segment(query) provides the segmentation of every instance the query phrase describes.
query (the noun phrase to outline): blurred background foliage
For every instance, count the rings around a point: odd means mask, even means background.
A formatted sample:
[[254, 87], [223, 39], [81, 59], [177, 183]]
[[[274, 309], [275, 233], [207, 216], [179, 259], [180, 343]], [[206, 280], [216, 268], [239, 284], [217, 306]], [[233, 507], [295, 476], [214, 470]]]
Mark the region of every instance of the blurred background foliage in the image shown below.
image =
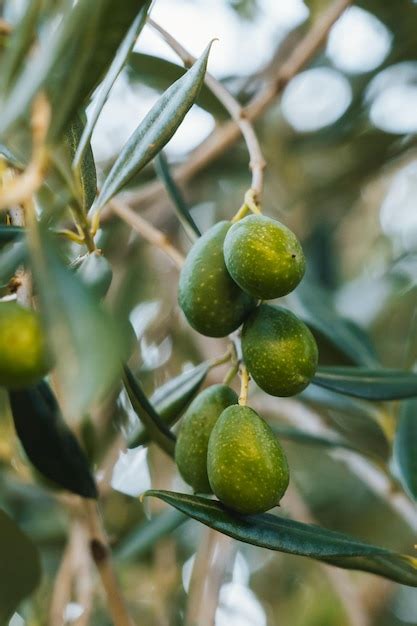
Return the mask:
[[[308, 67], [290, 82], [282, 97], [256, 125], [268, 164], [263, 210], [292, 227], [301, 239], [308, 258], [310, 288], [328, 311], [333, 309], [368, 332], [381, 363], [388, 367], [413, 367], [417, 357], [415, 299], [417, 268], [417, 38], [417, 3], [410, 0], [387, 2], [368, 0], [355, 3], [332, 29], [327, 45]], [[141, 503], [137, 497], [152, 483], [153, 487], [185, 490], [170, 460], [152, 446], [120, 454], [112, 478], [112, 487], [104, 501], [104, 518], [115, 552], [115, 562], [125, 595], [137, 623], [159, 626], [182, 624], [193, 556], [199, 544], [203, 527], [154, 502]], [[211, 37], [218, 37], [208, 66], [245, 104], [329, 3], [325, 0], [156, 0], [152, 15], [197, 56]], [[151, 247], [114, 216], [109, 216], [100, 229], [98, 245], [112, 265], [114, 278], [106, 301], [122, 319], [129, 319], [136, 334], [131, 365], [140, 374], [148, 394], [183, 369], [222, 352], [222, 341], [204, 339], [186, 327], [176, 304], [177, 270], [161, 252]], [[352, 623], [328, 579], [316, 563], [241, 544], [221, 591], [215, 626], [341, 626]], [[409, 527], [350, 472], [334, 449], [286, 440], [293, 479], [318, 522], [395, 549], [408, 550], [415, 540]], [[10, 626], [42, 624], [69, 529], [68, 517], [55, 496], [29, 469], [12, 431], [6, 400], [1, 395], [0, 448], [0, 503], [40, 547], [44, 569], [41, 588], [13, 619]], [[145, 28], [101, 115], [91, 142], [101, 182], [132, 131], [161, 92], [183, 72], [176, 57], [149, 28]], [[200, 230], [234, 214], [249, 184], [246, 149], [241, 141], [187, 183], [182, 193]], [[387, 458], [386, 442], [381, 429], [381, 413], [395, 414], [396, 406], [328, 406], [307, 394], [307, 404], [350, 443], [375, 459]], [[358, 590], [370, 624], [392, 626], [417, 623], [417, 591], [362, 573], [348, 574]], [[187, 160], [195, 147], [227, 116], [216, 100], [205, 90], [165, 151], [171, 167]], [[99, 426], [92, 441], [87, 422], [79, 427], [92, 459], [98, 464], [120, 424], [127, 430], [136, 420], [123, 393], [108, 400], [90, 419]], [[175, 216], [167, 196], [142, 212], [186, 252], [190, 245]], [[253, 403], [276, 424], [284, 424], [289, 403], [265, 398], [253, 391]], [[321, 349], [321, 363], [343, 364], [350, 360], [317, 331]], [[13, 23], [27, 9], [25, 0], [3, 2], [3, 17]], [[97, 590], [91, 624], [110, 625], [101, 593]], [[131, 199], [156, 173], [151, 165], [132, 184]], [[75, 603], [68, 605], [66, 624], [75, 624], [85, 608]], [[151, 514], [153, 521], [164, 511], [157, 526], [146, 521]], [[297, 291], [302, 301], [306, 280]], [[380, 409], [379, 421], [368, 415]]]

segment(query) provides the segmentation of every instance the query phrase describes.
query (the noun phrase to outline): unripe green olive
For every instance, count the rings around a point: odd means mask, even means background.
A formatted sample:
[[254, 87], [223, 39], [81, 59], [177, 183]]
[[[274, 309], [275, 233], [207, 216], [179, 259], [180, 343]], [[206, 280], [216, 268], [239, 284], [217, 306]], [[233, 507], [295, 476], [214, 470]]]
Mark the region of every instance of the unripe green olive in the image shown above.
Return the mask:
[[23, 307], [13, 301], [0, 302], [0, 385], [11, 389], [15, 389], [33, 385], [46, 375], [50, 366], [50, 361], [46, 345], [44, 333], [39, 314], [32, 310]]
[[210, 228], [193, 246], [188, 255], [180, 275], [178, 299], [181, 307], [190, 325], [201, 334], [212, 337], [223, 337], [237, 329], [255, 306], [255, 301], [248, 294], [244, 293], [232, 279], [226, 268], [223, 255], [223, 245], [226, 234], [231, 226], [230, 222], [222, 221]]
[[256, 298], [264, 300], [277, 298], [287, 294], [294, 290], [301, 280], [305, 271], [305, 258], [300, 243], [292, 231], [278, 221], [263, 215], [250, 215], [232, 225], [226, 236], [224, 243], [224, 256], [227, 269], [234, 281], [247, 293]]
[[294, 395], [302, 391], [310, 382], [316, 371], [318, 359], [318, 351], [316, 341], [307, 326], [293, 313], [281, 307], [266, 305], [260, 305], [245, 322], [242, 332], [242, 348], [244, 360], [251, 375], [260, 388], [271, 395], [284, 397]]
[[239, 513], [252, 514], [264, 512], [277, 505], [288, 487], [289, 477], [288, 463], [283, 449], [269, 426], [255, 411], [248, 407], [236, 405], [224, 410], [214, 426], [209, 441], [207, 460], [208, 476], [213, 492], [224, 505]]
[[207, 451], [209, 438], [213, 427], [220, 415], [226, 407], [237, 403], [238, 399], [237, 395], [229, 386], [218, 384], [209, 387], [201, 392], [192, 402], [183, 417], [175, 449], [175, 459], [181, 475], [186, 482], [192, 486], [195, 492], [212, 493], [207, 474]]

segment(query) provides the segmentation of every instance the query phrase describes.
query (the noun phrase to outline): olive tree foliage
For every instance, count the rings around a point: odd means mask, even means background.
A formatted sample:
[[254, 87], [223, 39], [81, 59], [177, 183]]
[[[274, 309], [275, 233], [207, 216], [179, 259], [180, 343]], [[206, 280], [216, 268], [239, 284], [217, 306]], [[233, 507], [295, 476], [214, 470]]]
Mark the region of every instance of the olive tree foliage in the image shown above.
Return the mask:
[[[322, 257], [330, 227], [329, 206], [341, 217], [357, 199], [361, 183], [375, 175], [389, 160], [413, 149], [413, 141], [402, 142], [361, 124], [359, 108], [369, 75], [354, 82], [352, 105], [330, 132], [286, 138], [274, 155], [260, 126], [260, 142], [253, 125], [277, 99], [292, 76], [319, 59], [329, 30], [350, 2], [310, 2], [311, 15], [265, 73], [246, 81], [216, 81], [206, 70], [213, 42], [202, 40], [199, 58], [195, 59], [150, 20], [151, 1], [80, 0], [76, 3], [28, 0], [19, 12], [6, 3], [0, 26], [0, 264], [2, 308], [12, 298], [39, 316], [48, 351], [49, 371], [29, 386], [1, 373], [31, 348], [17, 332], [11, 349], [6, 337], [8, 322], [0, 330], [1, 429], [7, 444], [1, 452], [0, 569], [0, 622], [6, 624], [17, 609], [38, 624], [58, 611], [62, 579], [40, 566], [43, 546], [59, 534], [61, 550], [69, 536], [60, 571], [70, 571], [71, 554], [83, 549], [97, 567], [114, 624], [133, 623], [111, 563], [122, 563], [152, 548], [158, 540], [191, 519], [241, 542], [283, 553], [299, 555], [339, 568], [361, 570], [416, 588], [417, 564], [411, 541], [405, 544], [394, 538], [388, 547], [297, 518], [283, 497], [281, 510], [266, 511], [281, 498], [289, 482], [284, 448], [293, 444], [323, 453], [340, 453], [354, 471], [359, 459], [365, 469], [361, 479], [370, 488], [383, 484], [378, 493], [413, 528], [413, 502], [417, 496], [415, 418], [417, 379], [410, 357], [405, 367], [385, 366], [368, 332], [338, 311], [331, 291], [335, 287], [334, 266]], [[293, 177], [298, 150], [318, 150], [323, 163], [331, 161], [338, 146], [348, 144], [354, 155], [335, 176], [306, 176], [288, 200], [289, 205], [307, 191], [312, 207], [305, 251], [307, 271], [298, 267], [296, 280], [282, 293], [251, 291], [249, 271], [256, 271], [256, 254], [248, 271], [243, 266], [250, 243], [229, 244], [224, 266], [223, 241], [235, 227], [261, 220], [271, 194], [263, 184], [264, 158]], [[149, 447], [165, 453], [154, 458], [173, 472], [170, 457], [188, 465], [193, 486], [192, 446], [203, 459], [201, 490], [151, 489], [144, 503], [124, 496], [125, 519], [114, 523], [117, 545], [113, 556], [97, 510], [115, 497], [110, 476], [119, 451]], [[108, 97], [122, 71], [132, 86], [145, 85], [158, 91], [160, 96], [111, 163], [97, 163], [90, 142]], [[162, 377], [142, 358], [130, 319], [157, 292], [172, 316], [157, 312], [151, 326], [157, 338], [169, 334], [175, 357]], [[211, 137], [179, 164], [172, 168], [163, 151], [194, 103], [209, 112], [218, 122]], [[359, 3], [388, 24], [403, 45], [394, 45], [385, 65], [416, 55], [413, 27], [417, 9], [370, 1]], [[201, 201], [217, 180], [216, 160], [241, 195], [209, 218], [191, 210], [183, 189]], [[175, 63], [134, 50], [135, 43], [149, 23], [172, 46], [183, 62]], [[260, 459], [270, 449], [270, 457], [240, 468], [232, 451], [252, 445]], [[207, 406], [202, 402], [202, 389], [221, 382], [227, 403]], [[160, 268], [165, 254], [173, 272], [180, 268], [180, 303], [190, 327], [177, 304], [176, 290]], [[149, 522], [143, 520], [143, 510], [156, 498], [170, 506]], [[257, 2], [229, 2], [247, 20], [257, 11]], [[276, 480], [266, 499], [248, 506], [254, 492]], [[276, 252], [290, 231], [274, 220]], [[201, 270], [221, 276], [222, 286], [205, 287]], [[223, 231], [221, 243], [206, 245], [213, 227]], [[244, 483], [244, 506], [229, 490]], [[259, 316], [272, 316], [271, 327], [255, 327]], [[187, 438], [179, 459], [177, 442], [187, 427]], [[45, 528], [30, 522], [45, 510]], [[288, 379], [302, 370], [305, 375], [301, 386]], [[235, 421], [216, 421], [225, 408]], [[72, 582], [63, 593], [67, 604], [73, 596]], [[238, 429], [244, 412], [249, 435]], [[47, 600], [40, 600], [42, 584], [48, 588]], [[229, 458], [236, 470], [225, 477]], [[209, 448], [209, 483], [206, 474], [207, 444]], [[303, 420], [293, 420], [295, 406]], [[252, 182], [248, 180], [247, 163], [251, 164]], [[229, 441], [229, 457], [221, 449]], [[294, 250], [303, 255], [294, 236]], [[290, 341], [302, 336], [300, 347]], [[170, 238], [153, 224], [170, 231]]]

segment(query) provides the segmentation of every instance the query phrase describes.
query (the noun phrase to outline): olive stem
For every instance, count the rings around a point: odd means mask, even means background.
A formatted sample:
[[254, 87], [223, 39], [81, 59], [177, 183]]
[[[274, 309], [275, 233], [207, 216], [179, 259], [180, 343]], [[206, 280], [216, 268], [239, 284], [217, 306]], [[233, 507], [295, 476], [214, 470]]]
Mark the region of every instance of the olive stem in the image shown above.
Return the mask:
[[237, 374], [239, 370], [239, 365], [238, 363], [234, 363], [230, 368], [226, 374], [223, 380], [223, 384], [228, 385], [233, 381]]
[[253, 189], [249, 189], [245, 194], [244, 202], [237, 212], [231, 220], [232, 224], [240, 220], [246, 216], [249, 211], [253, 212], [253, 213], [258, 215], [262, 213], [260, 208], [256, 200], [256, 195]]
[[[246, 144], [250, 160], [249, 167], [252, 173], [251, 189], [256, 203], [258, 205], [263, 191], [264, 171], [266, 164], [258, 139], [251, 122], [246, 116], [244, 109], [226, 87], [211, 74], [206, 71], [205, 82], [210, 90], [224, 106], [234, 121], [243, 137]], [[179, 56], [186, 66], [192, 65], [197, 59], [192, 55], [169, 33], [152, 19], [148, 17], [148, 22], [151, 27], [159, 33], [166, 42]]]
[[[352, 3], [352, 0], [335, 0], [318, 19], [294, 48], [284, 62], [279, 64], [275, 74], [242, 110], [242, 114], [248, 121], [252, 122], [261, 116], [276, 100], [293, 76], [303, 69], [307, 64], [322, 47], [332, 26]], [[180, 185], [186, 183], [238, 141], [241, 135], [240, 128], [235, 120], [230, 120], [217, 128], [191, 153], [190, 157], [184, 164], [177, 167], [173, 172], [174, 181]], [[154, 180], [140, 188], [140, 190], [128, 194], [129, 201], [134, 208], [146, 205], [153, 205], [159, 202], [165, 193], [165, 187], [160, 181]], [[102, 221], [111, 217], [111, 210], [102, 214]], [[133, 208], [128, 209], [134, 214]]]
[[241, 386], [239, 398], [238, 402], [240, 406], [246, 406], [247, 402], [249, 386], [250, 378], [249, 372], [244, 364], [241, 364], [240, 369]]
[[210, 363], [210, 369], [224, 364], [231, 360], [233, 358], [234, 348], [233, 344], [231, 343], [224, 354], [219, 356], [219, 357], [212, 359]]

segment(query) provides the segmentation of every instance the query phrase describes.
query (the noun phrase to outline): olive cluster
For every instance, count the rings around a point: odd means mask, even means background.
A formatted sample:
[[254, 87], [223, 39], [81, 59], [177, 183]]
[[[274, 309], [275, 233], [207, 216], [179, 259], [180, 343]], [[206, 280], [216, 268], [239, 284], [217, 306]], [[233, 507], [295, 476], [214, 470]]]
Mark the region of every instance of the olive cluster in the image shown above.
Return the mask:
[[[305, 272], [305, 259], [300, 243], [292, 231], [277, 221], [262, 215], [251, 215], [234, 223], [226, 221], [218, 222], [195, 243], [186, 259], [179, 281], [179, 303], [190, 325], [201, 334], [212, 337], [224, 337], [242, 326], [242, 350], [244, 362], [250, 374], [261, 389], [274, 396], [291, 396], [300, 392], [308, 385], [316, 370], [318, 357], [317, 345], [310, 331], [300, 319], [287, 309], [258, 303], [287, 295], [298, 285]], [[268, 424], [251, 408], [239, 405], [236, 393], [225, 385], [213, 385], [196, 397], [183, 418], [176, 446], [176, 461], [181, 475], [197, 492], [213, 493], [227, 506], [240, 513], [250, 514], [266, 511], [277, 504], [288, 486], [289, 476], [288, 464], [282, 447]]]

